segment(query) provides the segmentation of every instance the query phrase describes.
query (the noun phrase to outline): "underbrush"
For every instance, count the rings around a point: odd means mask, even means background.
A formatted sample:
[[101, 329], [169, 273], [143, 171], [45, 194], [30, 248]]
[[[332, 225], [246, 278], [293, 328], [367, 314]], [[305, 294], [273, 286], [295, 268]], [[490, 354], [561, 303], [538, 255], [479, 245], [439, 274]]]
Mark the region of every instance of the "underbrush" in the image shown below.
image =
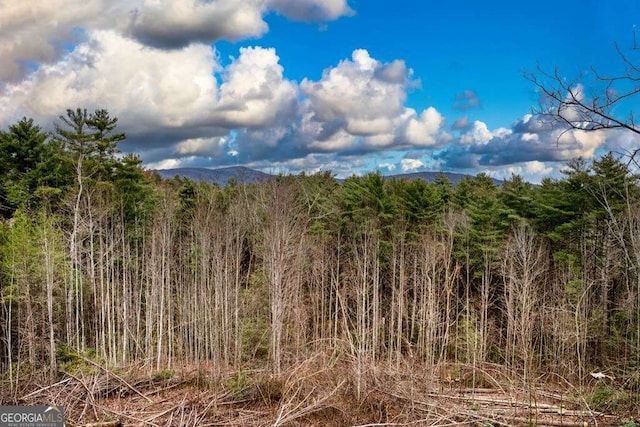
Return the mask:
[[[121, 367], [117, 372], [102, 366], [98, 370], [81, 369], [51, 385], [34, 384], [0, 400], [9, 404], [39, 404], [64, 405], [69, 424], [83, 424], [104, 420], [162, 425], [246, 425], [299, 426], [312, 425], [335, 426], [377, 424], [453, 425], [463, 423], [474, 425], [513, 425], [597, 422], [601, 425], [632, 425], [640, 419], [637, 407], [637, 395], [611, 382], [596, 384], [587, 391], [568, 393], [566, 384], [542, 376], [526, 386], [517, 373], [507, 371], [498, 365], [449, 363], [431, 367], [412, 359], [391, 363], [358, 359], [344, 349], [328, 349], [296, 362], [290, 359], [287, 369], [277, 372], [255, 366], [225, 369], [218, 366], [173, 366], [151, 372], [146, 366]], [[99, 363], [91, 361], [92, 368]]]
[[598, 384], [582, 396], [589, 408], [595, 411], [609, 413], [618, 413], [633, 416], [640, 416], [640, 394], [631, 392], [622, 388], [616, 386], [612, 384]]

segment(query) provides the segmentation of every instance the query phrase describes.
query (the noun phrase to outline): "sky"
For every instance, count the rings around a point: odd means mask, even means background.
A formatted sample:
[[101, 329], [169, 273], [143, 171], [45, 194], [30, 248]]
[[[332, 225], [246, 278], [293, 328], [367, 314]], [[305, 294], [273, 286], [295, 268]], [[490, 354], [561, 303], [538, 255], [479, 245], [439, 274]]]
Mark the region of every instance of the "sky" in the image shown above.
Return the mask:
[[580, 73], [616, 74], [624, 69], [615, 44], [631, 59], [640, 59], [640, 22], [640, 0], [609, 1], [581, 0], [522, 2], [503, 1], [335, 0], [0, 0], [0, 128], [4, 129], [26, 116], [49, 131], [68, 108], [107, 109], [127, 136], [119, 149], [139, 155], [147, 168], [246, 166], [268, 172], [289, 173], [331, 171], [339, 178], [378, 170], [385, 174], [425, 171], [449, 171], [505, 178], [517, 174], [532, 182], [556, 176], [570, 158], [590, 158], [640, 145], [637, 136], [622, 132], [563, 132], [534, 114], [541, 96], [523, 74], [541, 69], [572, 79]]

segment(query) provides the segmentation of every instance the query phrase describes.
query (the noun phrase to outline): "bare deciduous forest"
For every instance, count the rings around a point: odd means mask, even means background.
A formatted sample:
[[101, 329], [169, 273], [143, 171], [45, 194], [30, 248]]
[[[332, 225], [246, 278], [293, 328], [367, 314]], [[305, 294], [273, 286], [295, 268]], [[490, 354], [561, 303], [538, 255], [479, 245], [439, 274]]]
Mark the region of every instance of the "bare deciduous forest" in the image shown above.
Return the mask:
[[377, 173], [338, 181], [329, 173], [279, 177], [256, 184], [231, 183], [224, 187], [177, 178], [166, 180], [142, 168], [139, 157], [119, 155], [117, 121], [105, 111], [68, 110], [52, 136], [26, 118], [0, 133], [0, 205], [4, 220], [0, 228], [0, 398], [1, 404], [64, 404], [71, 424], [140, 425], [450, 425], [455, 423], [509, 425], [608, 425], [640, 419], [640, 196], [637, 174], [612, 154], [587, 163], [578, 159], [567, 164], [563, 178], [532, 185], [515, 176], [498, 186], [485, 174], [452, 185], [444, 175], [434, 182], [385, 179]]

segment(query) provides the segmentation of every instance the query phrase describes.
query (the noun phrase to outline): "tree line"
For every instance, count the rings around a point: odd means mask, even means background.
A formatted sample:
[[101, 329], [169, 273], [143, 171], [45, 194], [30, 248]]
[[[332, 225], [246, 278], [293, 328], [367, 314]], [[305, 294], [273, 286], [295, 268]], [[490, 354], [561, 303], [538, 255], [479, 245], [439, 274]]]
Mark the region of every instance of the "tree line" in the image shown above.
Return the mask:
[[16, 383], [25, 372], [43, 372], [55, 380], [77, 353], [116, 367], [139, 362], [152, 371], [185, 364], [206, 364], [214, 368], [267, 366], [276, 373], [319, 351], [342, 351], [356, 360], [356, 377], [374, 363], [418, 363], [429, 368], [444, 362], [497, 364], [525, 379], [547, 371], [582, 382], [591, 370], [605, 370], [640, 383], [640, 220], [638, 176], [611, 153], [590, 162], [578, 159], [568, 163], [561, 179], [547, 179], [535, 186], [514, 175], [499, 187], [484, 173], [452, 185], [444, 174], [432, 183], [421, 180], [384, 179], [378, 172], [337, 181], [330, 173], [278, 177], [256, 184], [229, 183], [226, 187], [178, 178], [165, 180], [145, 169], [137, 155], [121, 155], [117, 144], [126, 138], [107, 111], [67, 110], [51, 135], [26, 117], [0, 133], [0, 305], [0, 372]]

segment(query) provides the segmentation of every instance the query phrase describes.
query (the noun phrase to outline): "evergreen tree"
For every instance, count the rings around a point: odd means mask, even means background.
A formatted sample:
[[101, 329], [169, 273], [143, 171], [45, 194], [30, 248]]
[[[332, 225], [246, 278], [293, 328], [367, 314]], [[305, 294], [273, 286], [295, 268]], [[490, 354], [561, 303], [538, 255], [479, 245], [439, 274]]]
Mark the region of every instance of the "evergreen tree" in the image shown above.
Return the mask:
[[48, 136], [32, 119], [23, 118], [17, 124], [11, 125], [7, 132], [0, 132], [0, 214], [5, 217], [10, 217], [15, 209], [33, 201], [37, 187], [49, 181], [46, 175], [51, 173], [42, 167], [50, 153], [46, 144]]

